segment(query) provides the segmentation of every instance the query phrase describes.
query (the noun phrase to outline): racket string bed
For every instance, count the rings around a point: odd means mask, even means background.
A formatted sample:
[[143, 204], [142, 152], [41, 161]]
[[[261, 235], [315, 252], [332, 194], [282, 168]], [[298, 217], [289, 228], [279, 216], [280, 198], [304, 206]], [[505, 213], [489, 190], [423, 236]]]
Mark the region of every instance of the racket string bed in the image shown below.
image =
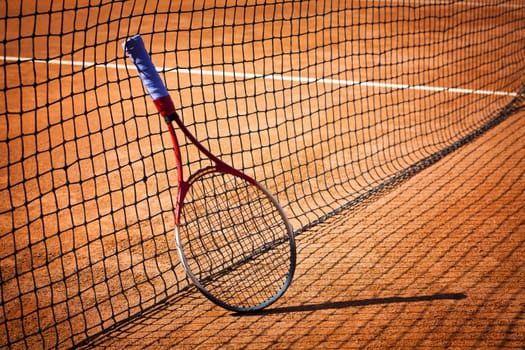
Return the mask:
[[[265, 299], [275, 291], [275, 285], [283, 285], [288, 275], [290, 254], [276, 247], [283, 244], [288, 234], [282, 227], [282, 219], [275, 212], [274, 206], [258, 187], [241, 184], [232, 186], [231, 182], [223, 181], [222, 185], [230, 187], [215, 192], [219, 195], [214, 199], [207, 196], [196, 198], [197, 192], [192, 192], [191, 203], [199, 203], [206, 208], [206, 214], [200, 218], [194, 217], [186, 210], [184, 214], [185, 220], [202, 221], [206, 224], [199, 227], [181, 222], [181, 234], [189, 252], [185, 256], [192, 256], [187, 263], [206, 289], [214, 295], [222, 295], [224, 300], [234, 300], [241, 305], [257, 298]], [[211, 180], [215, 189], [222, 187], [216, 181], [218, 176], [214, 175]], [[226, 203], [237, 203], [233, 206], [223, 205]], [[221, 174], [219, 182], [224, 176]]]

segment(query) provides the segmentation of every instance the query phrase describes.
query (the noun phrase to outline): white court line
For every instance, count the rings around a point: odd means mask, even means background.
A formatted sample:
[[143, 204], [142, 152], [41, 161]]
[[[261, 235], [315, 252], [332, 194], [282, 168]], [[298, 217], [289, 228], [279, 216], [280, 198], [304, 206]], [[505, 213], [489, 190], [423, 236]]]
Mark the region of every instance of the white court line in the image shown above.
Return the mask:
[[[160, 72], [219, 77], [229, 77], [240, 80], [252, 79], [257, 78], [276, 81], [285, 81], [303, 83], [317, 83], [342, 86], [356, 86], [371, 87], [383, 89], [402, 89], [422, 91], [429, 91], [460, 94], [486, 95], [517, 96], [517, 93], [511, 92], [486, 90], [459, 88], [429, 86], [423, 85], [411, 85], [405, 84], [385, 83], [373, 81], [363, 81], [334, 79], [292, 76], [276, 74], [262, 74], [248, 73], [232, 71], [194, 69], [176, 68], [166, 68], [162, 69], [156, 69]], [[126, 64], [100, 63], [81, 61], [74, 61], [58, 59], [47, 60], [19, 57], [7, 56], [0, 56], [0, 60], [15, 62], [29, 62], [47, 64], [78, 66], [86, 68], [93, 67], [99, 67], [117, 69], [127, 69], [131, 67]]]

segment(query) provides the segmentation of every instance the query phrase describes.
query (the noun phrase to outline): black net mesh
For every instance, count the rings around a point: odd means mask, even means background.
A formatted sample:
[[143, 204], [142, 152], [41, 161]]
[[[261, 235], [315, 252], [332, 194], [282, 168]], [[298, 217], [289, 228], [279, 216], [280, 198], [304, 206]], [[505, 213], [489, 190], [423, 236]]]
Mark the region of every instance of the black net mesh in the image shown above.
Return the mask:
[[[173, 199], [177, 189], [175, 167], [169, 137], [120, 45], [127, 38], [140, 32], [185, 121], [197, 138], [225, 161], [258, 179], [275, 194], [290, 218], [295, 231], [300, 231], [345, 207], [356, 203], [439, 159], [511, 113], [523, 97], [525, 63], [525, 7], [521, 1], [428, 1], [406, 0], [384, 1], [216, 1], [80, 0], [0, 1], [0, 85], [0, 299], [0, 345], [50, 348], [72, 346], [180, 291], [189, 284], [177, 258], [173, 236]], [[182, 146], [186, 174], [207, 164], [184, 142]]]

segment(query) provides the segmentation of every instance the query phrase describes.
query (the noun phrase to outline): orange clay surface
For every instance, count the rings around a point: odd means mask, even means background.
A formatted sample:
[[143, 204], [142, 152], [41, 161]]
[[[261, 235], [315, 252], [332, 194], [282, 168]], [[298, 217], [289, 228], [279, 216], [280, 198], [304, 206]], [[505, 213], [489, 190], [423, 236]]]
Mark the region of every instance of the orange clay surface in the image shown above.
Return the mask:
[[[116, 323], [148, 306], [147, 310], [100, 335], [83, 347], [98, 349], [230, 349], [469, 348], [525, 348], [525, 108], [521, 110], [485, 134], [377, 198], [345, 211], [297, 236], [298, 264], [293, 284], [283, 297], [260, 314], [240, 316], [223, 310], [206, 299], [193, 287], [154, 305], [165, 296], [152, 295], [154, 291], [167, 289], [172, 295], [184, 273], [177, 261], [172, 236], [165, 237], [163, 222], [171, 223], [171, 193], [175, 185], [157, 164], [173, 162], [170, 156], [163, 157], [162, 121], [144, 117], [153, 108], [142, 99], [121, 99], [143, 94], [143, 89], [135, 76], [132, 84], [125, 80], [135, 73], [126, 70], [26, 62], [7, 69], [4, 90], [9, 128], [1, 129], [2, 137], [13, 141], [1, 144], [0, 162], [18, 162], [1, 181], [18, 183], [9, 193], [11, 203], [0, 198], [0, 209], [8, 214], [0, 219], [2, 277], [10, 282], [0, 285], [3, 294], [2, 317], [9, 320], [7, 327], [0, 330], [0, 349], [8, 338], [17, 345], [42, 348], [38, 327], [43, 330], [46, 347], [68, 347], [84, 338]], [[73, 43], [73, 33], [59, 41], [37, 40], [32, 47], [28, 44], [32, 28], [42, 38], [46, 31], [57, 32], [60, 26], [71, 33], [75, 25], [72, 16], [59, 21], [49, 17], [49, 24], [7, 24], [7, 38], [26, 36], [21, 46], [5, 45], [3, 55], [29, 57], [57, 56], [61, 49], [73, 51], [65, 60], [108, 61], [122, 65], [124, 58], [100, 57], [80, 50], [87, 38], [94, 38], [92, 30]], [[192, 92], [188, 76], [167, 83], [171, 91], [183, 85], [180, 100], [205, 99], [201, 96], [185, 96]], [[359, 71], [361, 81], [381, 78], [379, 68]], [[233, 109], [225, 99], [213, 109]], [[310, 107], [308, 101], [294, 106], [306, 112]], [[455, 108], [436, 100], [433, 108]], [[192, 50], [187, 61], [201, 57], [201, 53]], [[401, 114], [408, 104], [395, 107], [392, 113]], [[484, 101], [468, 105], [475, 110], [483, 108]], [[128, 27], [106, 28], [112, 35]], [[155, 47], [157, 63], [165, 48]], [[310, 198], [316, 204], [326, 200], [319, 195]], [[156, 181], [140, 181], [156, 172]], [[37, 177], [40, 167], [53, 170]], [[434, 83], [448, 87], [444, 76]], [[118, 52], [111, 47], [96, 54]], [[205, 52], [202, 56], [213, 61], [213, 53]], [[346, 64], [358, 67], [361, 62], [349, 60]], [[399, 69], [411, 69], [409, 59]], [[307, 212], [304, 217], [317, 217], [319, 213]], [[9, 204], [18, 208], [12, 213], [6, 209]], [[427, 60], [429, 67], [443, 62]], [[230, 81], [225, 87], [234, 89], [236, 82]], [[119, 91], [121, 81], [126, 81], [126, 89]], [[462, 63], [474, 66], [476, 58]], [[145, 19], [144, 28], [155, 27]], [[277, 81], [276, 89], [289, 83]], [[316, 39], [314, 33], [301, 42]], [[499, 56], [495, 64], [506, 64]], [[300, 185], [289, 187], [300, 193]], [[25, 295], [19, 303], [17, 293]], [[74, 337], [75, 341], [56, 339]], [[35, 294], [35, 286], [44, 286]], [[182, 111], [194, 108], [187, 104]]]
[[266, 310], [256, 315], [240, 316], [216, 307], [193, 289], [174, 297], [91, 342], [89, 348], [257, 349], [423, 348], [524, 348], [525, 340], [525, 130], [525, 113], [523, 109], [479, 138], [375, 200], [352, 210], [347, 210], [297, 237], [298, 265], [295, 279], [287, 294]]

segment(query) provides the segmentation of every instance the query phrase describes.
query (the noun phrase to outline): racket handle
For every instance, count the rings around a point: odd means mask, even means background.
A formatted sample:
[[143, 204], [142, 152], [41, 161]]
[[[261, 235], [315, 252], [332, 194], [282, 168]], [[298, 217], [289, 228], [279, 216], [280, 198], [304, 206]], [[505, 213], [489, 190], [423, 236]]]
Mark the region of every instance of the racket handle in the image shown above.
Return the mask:
[[139, 35], [135, 35], [123, 43], [123, 48], [128, 56], [134, 64], [145, 87], [152, 99], [159, 113], [166, 118], [177, 114], [173, 102], [170, 97], [166, 87], [156, 69], [149, 54], [146, 49], [142, 37]]

